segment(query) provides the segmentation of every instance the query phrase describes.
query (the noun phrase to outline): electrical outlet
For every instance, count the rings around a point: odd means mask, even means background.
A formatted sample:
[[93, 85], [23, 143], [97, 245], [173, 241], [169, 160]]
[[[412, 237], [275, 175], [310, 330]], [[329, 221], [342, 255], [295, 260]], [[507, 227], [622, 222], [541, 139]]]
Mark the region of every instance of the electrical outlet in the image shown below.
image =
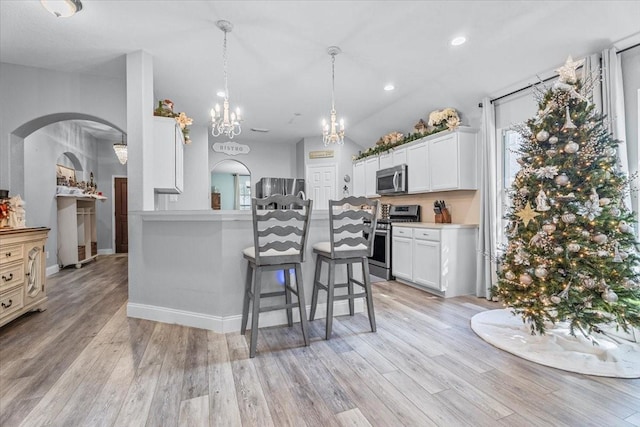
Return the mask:
[[46, 251], [46, 259], [49, 259], [49, 251]]

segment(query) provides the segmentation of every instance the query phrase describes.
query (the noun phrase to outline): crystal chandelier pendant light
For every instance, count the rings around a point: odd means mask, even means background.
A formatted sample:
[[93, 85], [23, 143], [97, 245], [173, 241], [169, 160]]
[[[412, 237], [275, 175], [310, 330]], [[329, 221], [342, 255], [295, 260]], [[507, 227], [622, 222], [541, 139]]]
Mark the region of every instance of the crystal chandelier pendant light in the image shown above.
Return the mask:
[[330, 123], [323, 119], [323, 142], [325, 146], [332, 144], [343, 144], [345, 131], [344, 121], [342, 118], [338, 123], [335, 107], [335, 56], [341, 52], [340, 48], [336, 46], [332, 46], [327, 49], [328, 54], [332, 56], [332, 105], [330, 113]]
[[241, 123], [240, 110], [237, 108], [235, 112], [230, 111], [227, 69], [227, 34], [232, 30], [233, 26], [229, 21], [224, 20], [220, 20], [215, 23], [224, 33], [223, 56], [224, 78], [225, 89], [224, 94], [224, 100], [222, 108], [217, 103], [214, 108], [210, 110], [212, 125], [212, 136], [217, 137], [223, 135], [231, 139], [241, 133]]
[[128, 159], [128, 150], [127, 145], [124, 140], [124, 134], [122, 134], [122, 141], [119, 143], [114, 143], [113, 148], [116, 155], [119, 161], [122, 165], [126, 164]]

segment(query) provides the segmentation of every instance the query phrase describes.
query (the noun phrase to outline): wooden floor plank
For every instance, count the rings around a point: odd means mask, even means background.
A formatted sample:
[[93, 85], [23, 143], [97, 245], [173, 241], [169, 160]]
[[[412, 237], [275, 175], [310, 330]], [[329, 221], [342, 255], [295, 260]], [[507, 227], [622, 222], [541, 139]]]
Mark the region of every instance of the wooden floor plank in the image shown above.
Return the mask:
[[484, 342], [470, 328], [470, 319], [476, 312], [499, 307], [497, 303], [470, 296], [443, 299], [393, 281], [373, 284], [378, 331], [372, 334], [366, 313], [334, 318], [332, 340], [324, 341], [324, 319], [310, 322], [310, 347], [303, 346], [299, 324], [259, 329], [257, 357], [249, 360], [247, 338], [236, 333], [225, 334], [125, 317], [127, 290], [127, 255], [103, 256], [79, 269], [65, 269], [48, 279], [49, 309], [27, 314], [0, 328], [0, 426], [36, 425], [139, 426], [145, 425], [244, 426], [338, 426], [467, 425], [538, 426], [615, 425], [640, 427], [640, 379], [604, 378], [565, 372], [524, 360]]

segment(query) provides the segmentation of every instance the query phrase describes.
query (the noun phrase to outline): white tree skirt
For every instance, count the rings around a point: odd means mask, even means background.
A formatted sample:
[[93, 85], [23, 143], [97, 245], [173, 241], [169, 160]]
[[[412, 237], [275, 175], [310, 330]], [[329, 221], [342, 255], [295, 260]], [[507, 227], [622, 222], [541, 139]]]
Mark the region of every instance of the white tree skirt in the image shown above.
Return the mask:
[[529, 325], [522, 322], [521, 316], [514, 316], [508, 308], [481, 312], [472, 317], [471, 326], [474, 332], [487, 342], [501, 349], [533, 362], [568, 371], [591, 375], [624, 378], [640, 378], [640, 344], [622, 340], [618, 342], [600, 334], [594, 335], [599, 345], [595, 345], [576, 330], [576, 337], [570, 335], [568, 325], [561, 324], [547, 330], [545, 335], [531, 335]]

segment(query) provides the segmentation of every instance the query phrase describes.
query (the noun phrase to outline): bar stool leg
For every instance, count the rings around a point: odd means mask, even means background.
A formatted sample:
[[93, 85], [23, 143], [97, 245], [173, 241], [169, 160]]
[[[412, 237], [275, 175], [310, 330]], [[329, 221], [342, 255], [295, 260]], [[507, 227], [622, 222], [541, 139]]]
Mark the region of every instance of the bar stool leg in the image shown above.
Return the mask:
[[260, 308], [261, 280], [262, 267], [256, 265], [255, 270], [254, 286], [253, 299], [252, 322], [251, 327], [250, 350], [250, 358], [256, 357], [255, 356], [257, 344], [258, 330], [258, 324]]
[[[347, 263], [347, 286], [349, 296], [354, 294], [353, 287], [353, 266], [351, 263]], [[350, 316], [354, 316], [354, 299], [350, 297], [348, 301], [349, 305], [349, 312]]]
[[314, 281], [313, 285], [311, 306], [309, 318], [310, 321], [313, 321], [315, 317], [319, 288], [318, 284], [320, 279], [322, 264], [322, 258], [320, 255], [316, 255], [315, 272], [314, 277]]
[[[285, 300], [286, 304], [291, 304], [291, 288], [290, 271], [288, 268], [283, 270], [285, 284], [284, 282], [285, 292]], [[286, 309], [287, 321], [289, 327], [293, 326], [292, 310], [291, 306]]]
[[252, 266], [250, 262], [248, 262], [247, 267], [245, 283], [245, 292], [244, 296], [243, 309], [241, 329], [241, 334], [245, 336], [248, 317], [250, 300], [250, 296], [252, 279], [253, 271]]
[[327, 295], [327, 309], [326, 328], [326, 332], [325, 339], [329, 340], [331, 336], [333, 315], [334, 292], [335, 276], [335, 264], [332, 260], [328, 260], [328, 272]]
[[363, 283], [365, 284], [365, 288], [367, 307], [369, 320], [372, 332], [376, 332], [376, 325], [374, 309], [372, 291], [369, 273], [369, 267], [367, 258], [362, 258], [361, 263], [362, 263], [363, 277]]
[[296, 288], [298, 295], [298, 302], [300, 317], [301, 326], [304, 340], [305, 346], [309, 346], [308, 325], [306, 309], [306, 305], [304, 295], [304, 291], [303, 278], [300, 264], [296, 262], [295, 267], [295, 272]]

